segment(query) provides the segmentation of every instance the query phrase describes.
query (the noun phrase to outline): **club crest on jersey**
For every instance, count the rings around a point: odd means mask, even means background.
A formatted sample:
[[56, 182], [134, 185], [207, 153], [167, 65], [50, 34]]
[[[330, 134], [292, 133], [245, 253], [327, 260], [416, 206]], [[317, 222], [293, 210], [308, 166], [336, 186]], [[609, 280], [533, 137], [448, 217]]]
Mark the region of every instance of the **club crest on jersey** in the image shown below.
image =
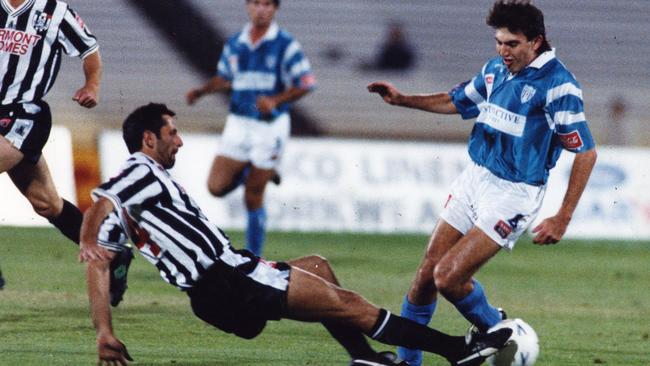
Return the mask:
[[524, 104], [531, 100], [535, 94], [537, 90], [533, 87], [529, 85], [525, 85], [522, 90], [520, 98], [521, 103]]
[[267, 67], [271, 69], [275, 67], [277, 60], [276, 56], [270, 55], [271, 56], [267, 56], [265, 60], [266, 64]]
[[43, 32], [47, 30], [48, 29], [52, 19], [52, 15], [45, 13], [41, 11], [35, 11], [33, 26], [34, 29], [38, 32]]

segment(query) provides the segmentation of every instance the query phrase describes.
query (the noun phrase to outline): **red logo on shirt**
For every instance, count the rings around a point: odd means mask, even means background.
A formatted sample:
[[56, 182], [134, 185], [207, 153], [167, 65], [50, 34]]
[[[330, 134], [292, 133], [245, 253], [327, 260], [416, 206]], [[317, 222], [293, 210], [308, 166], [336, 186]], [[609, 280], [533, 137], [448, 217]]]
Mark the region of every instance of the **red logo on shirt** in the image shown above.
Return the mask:
[[581, 136], [577, 130], [566, 134], [558, 133], [560, 139], [564, 148], [567, 149], [578, 149], [583, 146], [583, 142]]
[[5, 128], [9, 126], [11, 124], [12, 120], [11, 118], [4, 118], [0, 119], [0, 127]]
[[490, 74], [491, 75], [486, 75], [485, 80], [486, 84], [492, 84], [494, 80], [494, 76]]
[[40, 35], [32, 34], [17, 30], [11, 29], [0, 29], [0, 53], [9, 53], [17, 55], [25, 55], [31, 47], [35, 46], [42, 37]]

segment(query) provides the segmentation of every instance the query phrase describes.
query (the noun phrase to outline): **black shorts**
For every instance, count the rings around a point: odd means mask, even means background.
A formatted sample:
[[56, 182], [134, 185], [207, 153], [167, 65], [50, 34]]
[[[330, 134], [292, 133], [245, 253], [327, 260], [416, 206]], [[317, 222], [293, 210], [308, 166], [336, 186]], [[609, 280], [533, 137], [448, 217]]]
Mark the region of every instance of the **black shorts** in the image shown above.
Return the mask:
[[23, 161], [33, 164], [37, 163], [42, 153], [42, 150], [49, 137], [52, 124], [51, 114], [49, 106], [45, 101], [38, 101], [37, 102], [20, 104], [0, 105], [0, 134], [6, 138], [17, 148], [23, 153], [24, 157]]
[[245, 339], [251, 339], [257, 336], [264, 328], [268, 320], [278, 320], [283, 317], [287, 304], [287, 293], [291, 267], [287, 264], [282, 262], [267, 262], [251, 255], [253, 261], [237, 267], [232, 267], [221, 262], [217, 262], [202, 277], [195, 286], [187, 291], [194, 314], [199, 318], [225, 332], [234, 334]]

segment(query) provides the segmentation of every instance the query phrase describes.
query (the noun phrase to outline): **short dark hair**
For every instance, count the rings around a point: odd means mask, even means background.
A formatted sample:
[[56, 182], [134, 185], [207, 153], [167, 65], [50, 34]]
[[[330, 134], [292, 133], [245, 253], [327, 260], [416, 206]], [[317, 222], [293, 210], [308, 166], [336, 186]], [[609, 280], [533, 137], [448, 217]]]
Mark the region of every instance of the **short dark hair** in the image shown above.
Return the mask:
[[[273, 2], [277, 9], [278, 8], [280, 7], [280, 0], [273, 0]], [[246, 0], [246, 2], [249, 2], [253, 0], [251, 0]]]
[[162, 117], [164, 115], [176, 116], [174, 112], [167, 108], [166, 104], [150, 103], [149, 104], [138, 108], [129, 115], [125, 120], [122, 127], [123, 137], [128, 149], [129, 153], [133, 153], [141, 150], [142, 146], [142, 141], [145, 131], [151, 131], [159, 138], [161, 137], [160, 132], [161, 128], [166, 124]]
[[520, 32], [524, 34], [529, 41], [540, 35], [543, 37], [542, 45], [538, 51], [540, 53], [551, 50], [551, 46], [547, 39], [546, 35], [543, 12], [538, 8], [529, 0], [496, 0], [486, 19], [486, 23], [493, 28], [507, 28], [510, 32], [515, 33]]

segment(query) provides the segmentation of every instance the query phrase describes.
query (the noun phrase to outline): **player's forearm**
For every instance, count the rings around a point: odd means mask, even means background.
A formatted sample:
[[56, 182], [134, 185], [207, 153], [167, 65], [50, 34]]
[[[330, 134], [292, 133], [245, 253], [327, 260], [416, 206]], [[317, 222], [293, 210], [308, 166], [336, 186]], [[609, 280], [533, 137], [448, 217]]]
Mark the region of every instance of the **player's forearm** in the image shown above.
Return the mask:
[[88, 262], [86, 271], [88, 292], [92, 320], [98, 336], [102, 334], [112, 334], [112, 325], [111, 314], [109, 304], [109, 271], [110, 261], [105, 260], [101, 261], [94, 261]]
[[445, 92], [426, 95], [401, 95], [397, 98], [397, 102], [394, 104], [409, 108], [417, 109], [429, 112], [443, 114], [452, 114], [457, 113], [457, 111], [450, 96]]
[[80, 243], [82, 246], [87, 245], [96, 245], [97, 238], [101, 224], [106, 217], [113, 209], [113, 205], [107, 198], [101, 198], [93, 204], [84, 214], [80, 235]]
[[96, 93], [99, 89], [102, 75], [102, 70], [103, 70], [101, 58], [99, 51], [95, 51], [83, 59], [83, 69], [85, 77], [85, 86], [93, 88]]
[[566, 193], [561, 206], [556, 214], [569, 222], [582, 194], [587, 184], [597, 158], [597, 154], [595, 148], [584, 152], [576, 154], [572, 168]]
[[283, 92], [272, 97], [276, 105], [276, 106], [285, 103], [292, 102], [298, 100], [307, 94], [312, 90], [305, 88], [299, 88], [293, 87]]
[[220, 92], [225, 92], [231, 90], [231, 82], [220, 77], [216, 76], [210, 79], [203, 85], [195, 90], [198, 95], [196, 96], [202, 96], [208, 94]]

